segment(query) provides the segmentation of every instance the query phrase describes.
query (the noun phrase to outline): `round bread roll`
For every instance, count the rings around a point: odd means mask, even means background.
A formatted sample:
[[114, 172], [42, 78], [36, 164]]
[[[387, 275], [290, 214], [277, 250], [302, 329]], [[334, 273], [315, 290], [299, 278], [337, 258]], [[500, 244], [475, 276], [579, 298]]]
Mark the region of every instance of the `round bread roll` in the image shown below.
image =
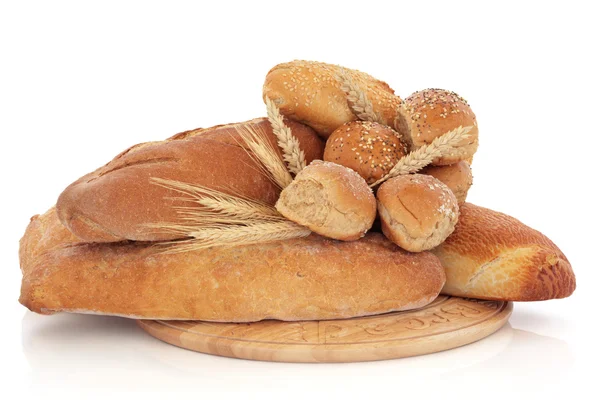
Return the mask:
[[348, 168], [334, 163], [317, 160], [313, 162], [299, 173], [291, 184], [283, 190], [276, 204], [277, 210], [287, 218], [299, 224], [307, 227], [314, 232], [327, 237], [347, 241], [356, 240], [364, 236], [372, 225], [376, 215], [376, 200], [371, 190], [364, 179], [356, 172]]
[[[309, 61], [296, 60], [291, 62], [277, 65], [270, 70], [266, 77], [263, 88], [263, 99], [268, 97], [275, 103], [283, 115], [312, 127], [321, 137], [326, 138], [335, 130], [345, 123], [358, 119], [349, 105], [345, 94], [338, 79], [342, 67], [336, 65]], [[392, 126], [397, 116], [397, 111], [402, 101], [387, 84], [365, 73], [355, 70], [343, 68], [343, 70], [356, 86], [366, 95], [373, 105], [373, 111], [381, 117], [386, 125]]]
[[400, 109], [400, 117], [396, 127], [404, 137], [410, 137], [412, 150], [425, 145], [430, 144], [434, 139], [461, 126], [473, 126], [468, 139], [463, 142], [458, 150], [453, 154], [439, 158], [433, 161], [432, 165], [447, 165], [455, 163], [461, 160], [469, 160], [478, 148], [478, 128], [475, 115], [466, 101], [456, 93], [441, 89], [427, 89], [414, 93], [405, 100]]
[[345, 124], [334, 131], [329, 138], [325, 147], [324, 160], [340, 164], [357, 172], [370, 184], [378, 180], [390, 171], [404, 155], [408, 153], [407, 147], [401, 140], [398, 134], [391, 128], [374, 122], [354, 121]]
[[454, 194], [459, 204], [465, 203], [468, 191], [472, 184], [473, 180], [471, 169], [469, 163], [466, 161], [461, 161], [457, 163], [445, 166], [429, 166], [420, 171], [420, 173], [432, 176], [439, 180], [450, 188]]
[[383, 232], [386, 237], [403, 249], [413, 252], [418, 252], [431, 249], [443, 242], [453, 231], [458, 219], [459, 209], [457, 200], [451, 190], [441, 182], [432, 176], [417, 174], [400, 176], [390, 179], [382, 184], [377, 191], [377, 203]]

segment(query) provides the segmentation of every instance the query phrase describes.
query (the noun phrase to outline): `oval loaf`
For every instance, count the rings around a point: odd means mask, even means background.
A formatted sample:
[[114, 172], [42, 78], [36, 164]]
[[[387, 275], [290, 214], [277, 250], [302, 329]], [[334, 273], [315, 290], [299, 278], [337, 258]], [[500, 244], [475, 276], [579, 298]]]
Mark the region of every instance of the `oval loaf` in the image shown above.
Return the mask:
[[[45, 314], [62, 311], [115, 315], [133, 318], [172, 319], [243, 322], [266, 319], [295, 320], [313, 320], [347, 318], [422, 307], [436, 298], [444, 283], [444, 272], [438, 259], [429, 252], [414, 254], [405, 252], [379, 234], [369, 234], [359, 241], [341, 242], [313, 235], [306, 238], [226, 248], [212, 248], [188, 253], [168, 254], [159, 252], [155, 246], [139, 243], [105, 243], [101, 244], [75, 243], [58, 221], [55, 211], [33, 219], [20, 245], [35, 251], [35, 256], [21, 259], [23, 275], [20, 302], [32, 311]], [[43, 244], [30, 244], [41, 236], [48, 238]]]
[[[139, 144], [128, 149], [104, 166], [74, 182], [63, 191], [57, 202], [58, 215], [62, 223], [76, 236], [87, 242], [112, 242], [125, 240], [148, 241], [161, 241], [182, 238], [181, 234], [161, 232], [147, 228], [148, 223], [175, 223], [178, 219], [176, 207], [190, 205], [177, 198], [178, 193], [152, 183], [151, 178], [169, 179], [220, 190], [227, 193], [240, 195], [274, 205], [278, 198], [280, 190], [260, 169], [244, 147], [236, 128], [245, 127], [263, 131], [277, 150], [276, 138], [266, 117], [245, 122], [183, 132], [165, 141]], [[307, 162], [322, 158], [324, 144], [311, 128], [288, 119], [288, 124], [299, 141]]]

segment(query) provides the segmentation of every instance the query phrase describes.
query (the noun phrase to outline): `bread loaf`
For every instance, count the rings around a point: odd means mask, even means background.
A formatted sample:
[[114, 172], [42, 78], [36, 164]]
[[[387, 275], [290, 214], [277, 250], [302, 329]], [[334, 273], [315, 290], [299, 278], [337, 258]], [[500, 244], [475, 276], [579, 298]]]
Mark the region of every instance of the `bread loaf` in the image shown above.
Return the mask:
[[466, 161], [461, 161], [454, 164], [442, 166], [433, 166], [431, 165], [422, 169], [419, 173], [433, 176], [450, 188], [454, 194], [459, 204], [465, 203], [468, 191], [472, 185], [473, 179], [470, 164]]
[[418, 252], [431, 249], [445, 240], [453, 231], [458, 218], [458, 204], [454, 195], [448, 187], [432, 176], [417, 174], [399, 176], [389, 179], [380, 186], [377, 192], [377, 205], [380, 217], [382, 230], [386, 237], [407, 251]]
[[345, 166], [357, 172], [370, 184], [377, 181], [389, 172], [408, 151], [406, 146], [395, 131], [388, 127], [377, 123], [364, 121], [354, 121], [345, 124], [335, 130], [327, 140], [323, 160], [333, 162]]
[[307, 227], [312, 231], [324, 236], [340, 240], [356, 240], [364, 236], [371, 227], [376, 215], [376, 202], [375, 197], [364, 179], [356, 172], [338, 164], [316, 160], [300, 172], [291, 184], [284, 189], [276, 205], [277, 210], [287, 218], [299, 224]]
[[[244, 147], [235, 129], [244, 126], [263, 131], [278, 150], [277, 143], [267, 118], [259, 118], [251, 121], [183, 132], [165, 141], [139, 144], [123, 152], [106, 165], [74, 182], [60, 196], [57, 203], [58, 215], [63, 224], [75, 235], [85, 241], [94, 242], [110, 242], [126, 240], [149, 241], [170, 240], [179, 238], [178, 233], [158, 232], [148, 228], [146, 224], [159, 223], [173, 223], [178, 219], [176, 207], [189, 204], [178, 198], [178, 193], [151, 183], [151, 178], [169, 179], [220, 190], [226, 193], [240, 195], [274, 205], [281, 190], [263, 173]], [[297, 138], [308, 162], [322, 157], [324, 144], [311, 128], [293, 121], [286, 121]]]
[[[263, 98], [270, 98], [277, 106], [282, 113], [290, 118], [310, 126], [325, 139], [336, 129], [345, 123], [358, 119], [348, 103], [347, 96], [341, 87], [342, 83], [338, 79], [342, 67], [330, 64], [307, 61], [298, 60], [277, 65], [270, 70], [266, 77], [263, 89]], [[387, 84], [359, 71], [343, 68], [345, 73], [360, 89], [372, 103], [374, 112], [379, 115], [386, 125], [392, 126], [397, 117], [398, 109], [402, 101]]]
[[427, 89], [413, 93], [407, 98], [401, 106], [397, 129], [402, 132], [408, 131], [409, 135], [404, 136], [410, 138], [412, 150], [431, 143], [434, 139], [461, 126], [474, 126], [469, 133], [469, 138], [461, 142], [461, 146], [454, 153], [434, 160], [432, 165], [446, 165], [455, 163], [459, 161], [471, 159], [478, 147], [478, 128], [475, 115], [465, 99], [453, 92], [441, 89]]
[[[156, 246], [137, 242], [93, 244], [72, 242], [72, 237], [58, 221], [53, 211], [33, 219], [21, 241], [21, 247], [30, 256], [21, 258], [23, 277], [20, 302], [34, 312], [48, 314], [62, 311], [114, 315], [137, 318], [246, 322], [269, 318], [285, 320], [313, 320], [347, 318], [421, 307], [435, 299], [444, 282], [444, 273], [438, 259], [430, 253], [411, 254], [402, 250], [378, 234], [369, 234], [358, 242], [340, 242], [315, 235], [305, 238], [264, 244], [211, 249], [175, 254], [162, 254]], [[38, 241], [39, 237], [45, 238], [43, 244]]]
[[541, 233], [527, 226], [510, 216], [465, 202], [460, 209], [460, 217], [454, 232], [439, 246], [432, 251], [440, 258], [446, 272], [447, 280], [442, 293], [450, 295], [485, 299], [515, 301], [532, 301], [567, 297], [575, 290], [576, 284], [575, 277], [570, 264], [566, 257], [556, 245]]

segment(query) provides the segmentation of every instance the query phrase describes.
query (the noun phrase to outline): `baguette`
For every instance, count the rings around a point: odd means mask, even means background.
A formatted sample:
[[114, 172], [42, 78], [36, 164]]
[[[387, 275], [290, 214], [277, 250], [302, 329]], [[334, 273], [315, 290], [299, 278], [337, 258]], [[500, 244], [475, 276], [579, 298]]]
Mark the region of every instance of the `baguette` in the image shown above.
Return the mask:
[[[183, 132], [164, 141], [139, 144], [123, 152], [106, 165], [79, 179], [64, 190], [57, 202], [57, 210], [60, 220], [74, 235], [87, 242], [112, 242], [125, 240], [148, 241], [161, 241], [181, 238], [181, 234], [157, 231], [147, 228], [148, 224], [178, 222], [177, 207], [190, 204], [175, 198], [178, 193], [151, 183], [151, 178], [160, 178], [180, 181], [250, 198], [274, 205], [279, 196], [280, 190], [260, 169], [244, 147], [236, 128], [246, 127], [263, 131], [278, 151], [277, 140], [267, 119], [260, 118], [251, 121]], [[292, 121], [286, 121], [299, 141], [307, 162], [322, 158], [324, 144], [310, 127]]]
[[453, 233], [439, 246], [431, 251], [440, 258], [445, 269], [447, 280], [442, 293], [450, 295], [494, 300], [517, 301], [531, 301], [563, 298], [572, 294], [576, 286], [575, 276], [568, 260], [559, 248], [543, 234], [527, 226], [510, 216], [465, 202], [460, 208], [460, 217]]
[[79, 242], [59, 223], [56, 212], [52, 211], [33, 218], [21, 242], [21, 266], [23, 274], [20, 302], [34, 312], [49, 314], [60, 311], [112, 315], [135, 318], [247, 322], [265, 319], [296, 320], [314, 320], [348, 318], [422, 307], [436, 298], [444, 283], [444, 272], [438, 259], [430, 253], [411, 254], [402, 250], [379, 234], [373, 233], [356, 242], [340, 242], [313, 235], [305, 238], [255, 245], [208, 249], [185, 253], [169, 254], [158, 252], [156, 246], [137, 242], [93, 244]]

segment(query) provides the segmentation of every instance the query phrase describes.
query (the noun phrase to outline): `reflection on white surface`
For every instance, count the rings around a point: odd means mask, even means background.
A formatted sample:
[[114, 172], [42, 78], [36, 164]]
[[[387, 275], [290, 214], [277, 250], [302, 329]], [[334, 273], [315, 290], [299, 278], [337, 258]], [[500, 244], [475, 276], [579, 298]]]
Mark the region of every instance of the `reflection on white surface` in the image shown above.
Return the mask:
[[410, 383], [418, 382], [435, 377], [452, 381], [468, 375], [470, 379], [491, 379], [490, 370], [510, 370], [511, 376], [530, 379], [532, 373], [544, 375], [544, 380], [558, 378], [560, 373], [573, 362], [573, 355], [567, 343], [561, 340], [513, 328], [508, 324], [491, 336], [478, 342], [460, 348], [438, 353], [404, 359], [350, 364], [287, 364], [240, 360], [202, 354], [178, 348], [153, 338], [137, 327], [135, 321], [116, 317], [64, 314], [47, 317], [27, 312], [23, 319], [23, 350], [32, 369], [31, 384], [45, 386], [76, 385], [101, 389], [109, 386], [133, 389], [143, 385], [146, 390], [172, 389], [176, 390], [218, 388], [229, 391], [259, 391], [267, 385], [272, 389], [297, 385], [299, 377], [308, 382], [322, 381], [332, 384], [343, 384], [345, 388], [359, 383], [365, 377], [382, 385], [395, 385], [399, 380]]

